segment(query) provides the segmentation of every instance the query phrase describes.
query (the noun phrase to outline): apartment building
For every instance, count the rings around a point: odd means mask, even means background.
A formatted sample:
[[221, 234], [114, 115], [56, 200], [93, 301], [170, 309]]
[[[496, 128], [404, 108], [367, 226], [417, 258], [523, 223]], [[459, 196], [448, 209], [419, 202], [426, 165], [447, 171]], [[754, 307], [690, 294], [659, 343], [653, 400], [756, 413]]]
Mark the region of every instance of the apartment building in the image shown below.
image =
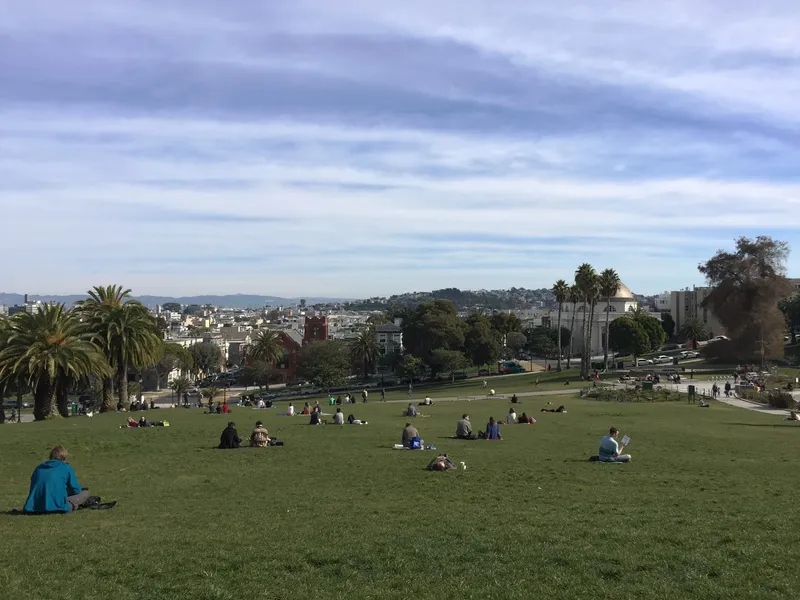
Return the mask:
[[725, 329], [710, 309], [704, 307], [703, 303], [712, 291], [711, 287], [696, 287], [670, 292], [669, 307], [668, 309], [675, 322], [675, 332], [679, 332], [689, 318], [697, 318], [705, 324], [709, 336], [725, 335]]

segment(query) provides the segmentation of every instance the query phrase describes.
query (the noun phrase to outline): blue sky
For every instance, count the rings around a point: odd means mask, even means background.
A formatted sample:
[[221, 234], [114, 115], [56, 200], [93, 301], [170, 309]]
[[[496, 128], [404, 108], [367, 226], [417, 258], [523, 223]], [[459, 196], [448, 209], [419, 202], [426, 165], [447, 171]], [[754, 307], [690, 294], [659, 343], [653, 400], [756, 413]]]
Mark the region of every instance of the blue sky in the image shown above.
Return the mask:
[[[82, 0], [76, 3], [0, 0], [0, 212], [2, 217], [0, 292], [77, 293], [97, 284], [122, 283], [140, 294], [252, 293], [357, 297], [439, 288], [549, 287], [558, 278], [570, 279], [578, 263], [615, 268], [633, 291], [650, 294], [703, 282], [695, 266], [740, 235], [770, 234], [800, 247], [800, 8], [795, 1], [623, 1], [612, 3], [462, 0], [342, 1]], [[789, 275], [800, 276], [800, 248], [790, 257]]]

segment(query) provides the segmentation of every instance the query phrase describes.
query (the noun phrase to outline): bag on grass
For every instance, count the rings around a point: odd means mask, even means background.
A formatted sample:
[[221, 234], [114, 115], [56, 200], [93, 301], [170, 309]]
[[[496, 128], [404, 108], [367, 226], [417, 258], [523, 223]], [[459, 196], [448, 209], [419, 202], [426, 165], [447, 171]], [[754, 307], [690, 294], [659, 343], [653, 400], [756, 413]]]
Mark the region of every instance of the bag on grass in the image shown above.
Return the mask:
[[411, 439], [409, 443], [409, 449], [422, 449], [422, 441], [420, 437], [416, 436], [412, 438]]
[[275, 440], [274, 438], [269, 440], [268, 445], [271, 446], [284, 446], [284, 442], [282, 440], [276, 439]]
[[456, 465], [446, 454], [435, 457], [429, 464], [426, 468], [427, 470], [436, 471], [441, 471], [458, 469]]

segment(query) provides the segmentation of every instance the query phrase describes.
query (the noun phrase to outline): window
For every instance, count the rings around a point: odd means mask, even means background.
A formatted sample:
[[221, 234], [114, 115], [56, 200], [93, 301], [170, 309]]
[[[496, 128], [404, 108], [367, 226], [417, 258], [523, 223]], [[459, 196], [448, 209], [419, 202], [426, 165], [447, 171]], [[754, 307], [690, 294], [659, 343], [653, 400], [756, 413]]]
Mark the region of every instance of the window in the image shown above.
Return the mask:
[[608, 305], [604, 307], [604, 312], [617, 312], [617, 308], [612, 305]]

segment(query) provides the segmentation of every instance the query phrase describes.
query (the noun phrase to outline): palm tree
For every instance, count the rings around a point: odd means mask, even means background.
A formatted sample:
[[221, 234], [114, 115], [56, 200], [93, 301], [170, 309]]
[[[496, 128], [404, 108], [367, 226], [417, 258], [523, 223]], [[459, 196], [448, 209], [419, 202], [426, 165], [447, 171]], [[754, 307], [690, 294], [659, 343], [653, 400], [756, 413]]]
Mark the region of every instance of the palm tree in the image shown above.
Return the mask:
[[181, 404], [185, 393], [191, 388], [191, 382], [186, 376], [182, 376], [177, 378], [170, 383], [170, 387], [173, 392], [173, 396], [177, 397], [177, 404]]
[[364, 367], [364, 378], [367, 379], [370, 365], [374, 364], [379, 352], [378, 342], [376, 332], [372, 326], [360, 332], [358, 337], [351, 346], [351, 351], [353, 359], [363, 363]]
[[[131, 298], [131, 290], [124, 290], [121, 286], [114, 285], [105, 287], [96, 287], [88, 292], [89, 298], [77, 304], [92, 331], [96, 333], [101, 341], [101, 346], [109, 363], [115, 371], [118, 399], [118, 405], [128, 408], [128, 368], [133, 367], [142, 368], [155, 364], [161, 357], [163, 345], [155, 320], [144, 305]], [[100, 411], [106, 411], [112, 408], [111, 380], [107, 379], [103, 383], [103, 405]]]
[[557, 372], [562, 370], [561, 362], [562, 350], [561, 325], [561, 320], [563, 305], [567, 301], [569, 294], [569, 286], [562, 278], [554, 284], [552, 290], [558, 305], [557, 326], [558, 330], [557, 337], [558, 352], [557, 367]]
[[215, 398], [219, 395], [220, 389], [216, 387], [211, 386], [211, 387], [206, 388], [202, 391], [203, 396], [207, 398], [209, 407], [211, 406]]
[[252, 343], [249, 351], [249, 355], [251, 359], [264, 362], [270, 365], [280, 362], [284, 356], [284, 348], [280, 338], [279, 334], [272, 330], [265, 329], [260, 331]]
[[568, 354], [567, 359], [567, 369], [571, 369], [571, 360], [573, 353], [574, 330], [577, 305], [580, 300], [580, 291], [576, 285], [570, 285], [568, 293], [568, 300], [572, 305], [572, 311], [570, 331], [570, 337]]
[[[591, 309], [592, 303], [595, 299], [597, 288], [597, 276], [593, 267], [589, 263], [584, 263], [577, 268], [575, 275], [575, 285], [579, 288], [584, 308], [582, 319], [583, 346], [581, 358], [581, 377], [588, 377], [590, 355], [591, 331], [592, 326], [591, 317]], [[587, 316], [589, 319], [587, 328]]]
[[3, 335], [5, 344], [0, 351], [0, 380], [12, 378], [19, 382], [25, 382], [34, 392], [34, 416], [36, 420], [43, 420], [55, 415], [56, 405], [54, 401], [58, 392], [63, 416], [66, 411], [66, 393], [73, 382], [86, 377], [108, 375], [110, 369], [96, 340], [95, 334], [89, 331], [76, 314], [69, 311], [61, 304], [48, 304], [35, 313], [19, 313], [11, 319], [8, 329]]
[[191, 352], [185, 347], [180, 344], [172, 342], [163, 342], [162, 351], [163, 355], [155, 365], [154, 368], [157, 378], [157, 386], [160, 391], [161, 382], [175, 369], [180, 369], [181, 374], [191, 371], [194, 361]]
[[698, 317], [690, 317], [685, 322], [681, 329], [681, 334], [689, 340], [691, 340], [693, 349], [697, 350], [699, 339], [707, 336], [707, 329], [704, 323]]
[[609, 344], [608, 344], [610, 320], [611, 302], [611, 298], [617, 294], [621, 281], [617, 272], [613, 269], [606, 269], [601, 272], [599, 279], [602, 297], [606, 298], [606, 319], [605, 328], [604, 351], [604, 368], [608, 371], [608, 364]]

